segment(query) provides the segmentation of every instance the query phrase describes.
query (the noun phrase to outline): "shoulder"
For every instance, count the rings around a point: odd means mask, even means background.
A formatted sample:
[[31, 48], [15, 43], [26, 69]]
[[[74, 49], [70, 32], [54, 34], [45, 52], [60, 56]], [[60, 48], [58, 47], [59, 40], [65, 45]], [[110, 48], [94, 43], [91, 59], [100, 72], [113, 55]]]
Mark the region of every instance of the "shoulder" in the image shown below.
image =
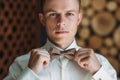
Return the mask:
[[103, 55], [96, 53], [95, 53], [97, 57], [100, 61], [105, 60], [107, 60]]
[[29, 53], [16, 57], [15, 62], [19, 62], [28, 60], [30, 57], [30, 52], [27, 52]]
[[28, 53], [18, 57], [17, 56], [13, 63], [14, 66], [17, 66], [21, 68], [21, 69], [25, 69], [27, 67], [29, 60], [30, 56], [30, 52], [28, 52]]
[[95, 53], [97, 57], [101, 64], [109, 63], [109, 60], [108, 62], [107, 58], [100, 54], [96, 53]]

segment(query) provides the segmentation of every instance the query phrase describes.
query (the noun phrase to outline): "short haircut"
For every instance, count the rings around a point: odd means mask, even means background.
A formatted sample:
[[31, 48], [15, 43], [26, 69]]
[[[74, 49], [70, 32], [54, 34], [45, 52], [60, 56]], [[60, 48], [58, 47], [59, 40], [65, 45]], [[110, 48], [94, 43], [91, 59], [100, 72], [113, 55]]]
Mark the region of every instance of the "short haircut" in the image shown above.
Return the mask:
[[[39, 4], [40, 9], [39, 7], [40, 10], [39, 10], [42, 14], [44, 12], [43, 7], [44, 9], [44, 5], [46, 0], [40, 0], [40, 6]], [[79, 8], [80, 11], [81, 1], [82, 0], [78, 0]]]

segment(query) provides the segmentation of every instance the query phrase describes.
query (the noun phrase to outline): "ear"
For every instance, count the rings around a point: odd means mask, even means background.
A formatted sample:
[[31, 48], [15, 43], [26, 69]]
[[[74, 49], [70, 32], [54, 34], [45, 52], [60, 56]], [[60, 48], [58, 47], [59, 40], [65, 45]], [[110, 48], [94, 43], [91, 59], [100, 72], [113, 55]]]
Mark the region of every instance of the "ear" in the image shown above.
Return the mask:
[[79, 25], [82, 19], [82, 15], [83, 17], [82, 13], [79, 13], [78, 18], [78, 25]]
[[41, 13], [38, 14], [40, 22], [44, 27], [45, 23], [45, 19], [43, 14]]

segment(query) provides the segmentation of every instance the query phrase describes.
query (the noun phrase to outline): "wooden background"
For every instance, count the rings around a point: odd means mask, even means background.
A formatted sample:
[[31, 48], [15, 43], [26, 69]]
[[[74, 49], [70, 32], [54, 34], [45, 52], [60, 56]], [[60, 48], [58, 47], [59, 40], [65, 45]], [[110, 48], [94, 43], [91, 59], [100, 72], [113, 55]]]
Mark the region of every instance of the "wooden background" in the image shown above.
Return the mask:
[[116, 70], [118, 74], [119, 78], [120, 76], [120, 0], [82, 0], [82, 3], [81, 8], [82, 6], [81, 12], [82, 12], [84, 17], [83, 17], [81, 25], [80, 24], [79, 28], [76, 39], [77, 39], [78, 44], [82, 46], [83, 47], [93, 48], [95, 51], [96, 52], [101, 54], [105, 56], [110, 62]]
[[[30, 50], [34, 48], [39, 47], [45, 42], [44, 31], [41, 29], [38, 18], [38, 14], [37, 16], [39, 5], [38, 7], [39, 0], [0, 0], [0, 80], [8, 74], [8, 69], [10, 65], [16, 57], [26, 53]], [[79, 27], [78, 32], [76, 36], [77, 43], [81, 46], [84, 47], [89, 47], [93, 48], [96, 52], [101, 54], [105, 56], [111, 63], [117, 71], [118, 76], [120, 77], [120, 0], [82, 0], [81, 11], [82, 12], [84, 16], [82, 21]]]

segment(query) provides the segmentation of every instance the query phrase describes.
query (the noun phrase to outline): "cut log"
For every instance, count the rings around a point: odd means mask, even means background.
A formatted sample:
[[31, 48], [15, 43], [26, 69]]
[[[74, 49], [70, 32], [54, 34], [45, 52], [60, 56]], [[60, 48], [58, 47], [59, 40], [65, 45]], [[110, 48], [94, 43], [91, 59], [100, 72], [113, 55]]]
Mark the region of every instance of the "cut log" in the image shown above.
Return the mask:
[[114, 0], [117, 1], [119, 4], [120, 2], [120, 0]]
[[115, 31], [113, 38], [114, 36], [114, 39], [115, 43], [118, 48], [120, 49], [120, 25]]
[[102, 12], [98, 14], [93, 18], [92, 23], [92, 27], [95, 33], [101, 36], [105, 36], [111, 33], [112, 30], [114, 29], [116, 22], [114, 18], [110, 13], [106, 12]]
[[82, 47], [85, 47], [85, 41], [81, 39], [76, 39], [78, 45]]
[[89, 6], [91, 1], [89, 0], [81, 0], [81, 7], [85, 8]]
[[84, 27], [86, 27], [90, 25], [90, 20], [86, 17], [85, 16], [82, 20], [81, 25]]
[[104, 40], [104, 44], [108, 47], [112, 47], [114, 43], [113, 39], [111, 38], [107, 38]]
[[82, 7], [80, 10], [80, 11], [84, 16], [85, 11]]
[[91, 18], [91, 16], [92, 18], [95, 12], [93, 8], [89, 8], [87, 9], [85, 14], [89, 17]]
[[102, 54], [104, 56], [108, 56], [108, 48], [106, 47], [101, 47], [100, 50], [100, 54]]
[[98, 10], [96, 11], [100, 11], [104, 9], [106, 4], [106, 0], [93, 0], [91, 1], [92, 3], [93, 9]]
[[116, 19], [120, 21], [120, 9], [119, 7], [116, 11], [115, 15]]
[[111, 1], [107, 3], [107, 6], [106, 6], [109, 11], [115, 11], [117, 8], [117, 3], [115, 1]]
[[103, 41], [101, 37], [97, 36], [91, 36], [89, 40], [89, 46], [94, 49], [99, 49], [102, 45]]
[[84, 29], [80, 29], [79, 34], [79, 36], [83, 39], [88, 39], [90, 35], [90, 31], [89, 28], [82, 28]]
[[111, 47], [109, 50], [109, 55], [110, 53], [111, 57], [116, 57], [118, 52], [117, 48], [115, 47]]

